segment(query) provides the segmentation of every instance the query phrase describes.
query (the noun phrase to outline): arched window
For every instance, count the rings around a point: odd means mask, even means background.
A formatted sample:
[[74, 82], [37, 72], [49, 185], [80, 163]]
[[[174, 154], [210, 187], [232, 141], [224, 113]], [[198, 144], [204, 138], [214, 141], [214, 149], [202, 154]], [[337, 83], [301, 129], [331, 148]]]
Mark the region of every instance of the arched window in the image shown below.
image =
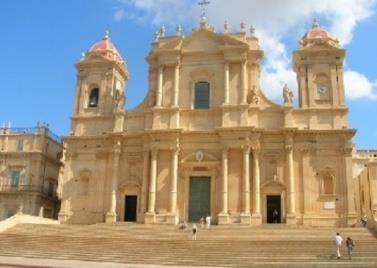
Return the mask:
[[326, 195], [333, 195], [334, 193], [334, 185], [333, 176], [330, 174], [326, 174], [323, 178], [323, 194]]
[[98, 104], [99, 90], [98, 88], [93, 88], [90, 92], [89, 96], [88, 107], [97, 107]]
[[326, 196], [330, 196], [335, 195], [335, 186], [334, 188], [335, 182], [335, 177], [332, 172], [327, 171], [323, 171], [320, 178], [320, 194]]
[[194, 109], [209, 109], [209, 97], [210, 91], [209, 93], [210, 88], [210, 84], [208, 82], [202, 81], [200, 82], [195, 83], [194, 96]]

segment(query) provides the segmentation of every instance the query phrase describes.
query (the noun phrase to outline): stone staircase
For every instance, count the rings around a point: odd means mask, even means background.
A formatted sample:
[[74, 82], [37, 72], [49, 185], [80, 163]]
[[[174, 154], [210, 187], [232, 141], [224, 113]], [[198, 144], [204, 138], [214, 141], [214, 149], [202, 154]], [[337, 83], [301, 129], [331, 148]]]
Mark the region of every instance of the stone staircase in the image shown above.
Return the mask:
[[[191, 241], [191, 229], [180, 230], [176, 227], [161, 225], [119, 224], [75, 225], [52, 225], [20, 224], [0, 234], [0, 256], [11, 256], [41, 258], [115, 262], [127, 263], [194, 266], [237, 267], [369, 267], [377, 267], [377, 243], [376, 234], [364, 228], [342, 228], [338, 229], [330, 228], [291, 227], [284, 225], [266, 225], [259, 227], [241, 226], [237, 225], [227, 226], [213, 226], [209, 229], [198, 229], [197, 241]], [[343, 259], [337, 260], [335, 256], [334, 236], [336, 232], [340, 232], [344, 239], [348, 236], [352, 237], [356, 243], [352, 262], [348, 260], [345, 247], [343, 251]]]

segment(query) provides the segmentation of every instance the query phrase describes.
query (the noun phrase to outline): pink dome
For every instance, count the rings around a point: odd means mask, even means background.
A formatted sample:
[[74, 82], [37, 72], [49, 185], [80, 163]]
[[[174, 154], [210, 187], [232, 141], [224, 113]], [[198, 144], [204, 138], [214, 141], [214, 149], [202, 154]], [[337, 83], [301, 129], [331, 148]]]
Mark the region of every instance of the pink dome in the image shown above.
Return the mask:
[[304, 34], [304, 35], [300, 41], [301, 47], [308, 47], [318, 43], [319, 42], [325, 42], [330, 44], [336, 47], [339, 47], [339, 41], [335, 38], [327, 31], [320, 27], [319, 22], [315, 19], [314, 19], [312, 27], [308, 32]]
[[99, 41], [92, 45], [88, 51], [88, 53], [95, 52], [93, 53], [98, 53], [110, 59], [110, 58], [114, 58], [118, 60], [123, 61], [118, 51], [110, 40], [109, 33], [110, 32], [106, 31], [104, 37]]

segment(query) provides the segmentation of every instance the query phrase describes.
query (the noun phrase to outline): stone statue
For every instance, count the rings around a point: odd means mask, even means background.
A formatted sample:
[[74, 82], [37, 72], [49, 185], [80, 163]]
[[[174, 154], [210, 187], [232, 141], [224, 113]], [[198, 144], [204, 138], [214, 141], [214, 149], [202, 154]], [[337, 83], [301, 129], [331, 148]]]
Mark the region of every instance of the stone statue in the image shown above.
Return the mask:
[[121, 90], [116, 90], [115, 97], [116, 111], [122, 111], [124, 107], [124, 101], [125, 103], [124, 96], [124, 92]]
[[258, 104], [259, 102], [259, 96], [258, 98], [256, 87], [254, 86], [252, 90], [249, 91], [247, 98], [247, 103], [250, 104]]
[[154, 107], [156, 104], [156, 97], [155, 90], [150, 90], [148, 98], [148, 106], [150, 107]]
[[284, 104], [292, 104], [293, 100], [293, 93], [288, 87], [286, 83], [283, 88], [283, 92]]

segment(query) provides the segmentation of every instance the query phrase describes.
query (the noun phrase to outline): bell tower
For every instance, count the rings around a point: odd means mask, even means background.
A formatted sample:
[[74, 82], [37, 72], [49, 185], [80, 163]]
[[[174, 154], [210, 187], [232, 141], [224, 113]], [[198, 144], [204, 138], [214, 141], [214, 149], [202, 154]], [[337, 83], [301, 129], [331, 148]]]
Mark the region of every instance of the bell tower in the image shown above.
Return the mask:
[[125, 84], [128, 79], [128, 72], [126, 64], [115, 47], [110, 40], [108, 31], [106, 31], [104, 37], [98, 42], [91, 46], [89, 50], [84, 54], [76, 65], [77, 71], [77, 80], [74, 107], [72, 118], [71, 131], [72, 135], [97, 135], [106, 132], [114, 131], [116, 118], [120, 115], [124, 113], [125, 95]]
[[302, 108], [345, 108], [345, 99], [343, 79], [343, 62], [345, 54], [345, 50], [340, 47], [339, 41], [328, 32], [321, 28], [317, 20], [314, 20], [312, 27], [303, 37], [300, 41], [300, 48], [294, 52], [293, 58], [294, 62], [294, 69], [297, 75], [297, 80], [299, 88], [299, 106]]

